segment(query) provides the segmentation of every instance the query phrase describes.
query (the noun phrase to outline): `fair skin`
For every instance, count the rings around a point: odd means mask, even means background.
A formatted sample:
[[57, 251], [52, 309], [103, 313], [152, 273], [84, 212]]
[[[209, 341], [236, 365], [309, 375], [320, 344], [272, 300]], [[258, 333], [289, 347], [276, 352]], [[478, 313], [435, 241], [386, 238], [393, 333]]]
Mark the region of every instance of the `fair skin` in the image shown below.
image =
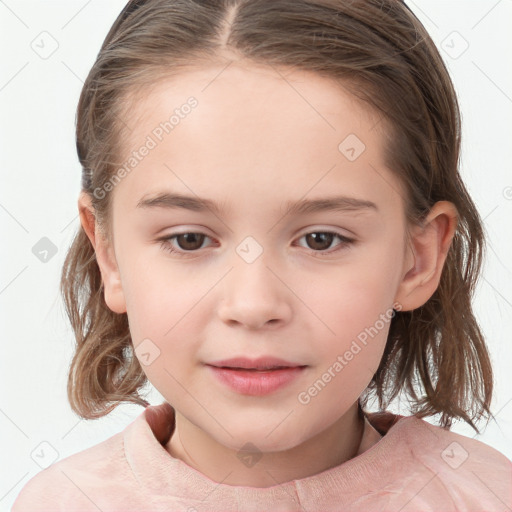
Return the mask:
[[[218, 483], [266, 487], [320, 473], [368, 450], [381, 436], [367, 423], [364, 431], [357, 417], [357, 401], [379, 365], [389, 329], [388, 322], [308, 404], [300, 403], [297, 396], [309, 388], [351, 345], [358, 335], [398, 304], [402, 311], [417, 309], [430, 298], [438, 286], [441, 272], [456, 226], [456, 209], [446, 200], [434, 204], [422, 228], [413, 228], [411, 246], [405, 244], [406, 221], [400, 181], [383, 163], [383, 139], [376, 116], [329, 80], [303, 71], [283, 72], [239, 62], [226, 68], [204, 68], [162, 81], [131, 109], [126, 154], [140, 147], [155, 128], [192, 95], [199, 103], [113, 190], [112, 244], [100, 235], [88, 196], [83, 192], [78, 200], [82, 225], [94, 245], [109, 308], [118, 314], [127, 313], [134, 347], [148, 337], [161, 353], [149, 366], [142, 366], [149, 380], [176, 411], [176, 428], [165, 450]], [[270, 355], [308, 366], [294, 382], [266, 396], [248, 396], [235, 392], [214, 379], [203, 363], [241, 355], [252, 357]], [[309, 212], [301, 215], [286, 215], [285, 202], [329, 197], [341, 195], [373, 202], [378, 209]], [[221, 212], [135, 207], [141, 198], [164, 191], [211, 199], [222, 207]], [[367, 148], [356, 160], [350, 162], [337, 146], [350, 134], [356, 134]], [[264, 252], [249, 264], [235, 250], [247, 236], [252, 236]], [[236, 454], [248, 441], [257, 447], [263, 458], [249, 468]], [[182, 233], [204, 233], [205, 237], [175, 239], [166, 243], [186, 255], [182, 258], [163, 249], [160, 238]], [[318, 241], [304, 235], [332, 231], [357, 241], [345, 245], [337, 236]]]

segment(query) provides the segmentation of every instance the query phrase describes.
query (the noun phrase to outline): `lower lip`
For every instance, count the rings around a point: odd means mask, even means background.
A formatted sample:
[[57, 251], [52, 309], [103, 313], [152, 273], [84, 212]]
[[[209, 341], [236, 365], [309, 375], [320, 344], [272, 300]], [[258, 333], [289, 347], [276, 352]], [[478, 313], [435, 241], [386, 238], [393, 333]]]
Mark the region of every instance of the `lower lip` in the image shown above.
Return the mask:
[[256, 396], [266, 395], [289, 384], [301, 374], [305, 368], [304, 366], [273, 370], [263, 371], [255, 371], [223, 368], [207, 365], [218, 379], [235, 391], [241, 394]]

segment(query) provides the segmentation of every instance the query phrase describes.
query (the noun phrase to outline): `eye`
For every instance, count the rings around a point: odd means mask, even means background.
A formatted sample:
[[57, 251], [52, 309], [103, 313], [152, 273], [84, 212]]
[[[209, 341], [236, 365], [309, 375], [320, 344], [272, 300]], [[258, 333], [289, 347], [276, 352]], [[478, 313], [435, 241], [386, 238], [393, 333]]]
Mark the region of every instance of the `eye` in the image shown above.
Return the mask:
[[[333, 253], [341, 250], [345, 247], [355, 243], [354, 239], [346, 237], [336, 232], [324, 231], [314, 231], [302, 235], [298, 240], [305, 239], [316, 257], [326, 256]], [[186, 232], [184, 233], [176, 234], [165, 237], [159, 240], [162, 248], [167, 251], [178, 256], [183, 257], [188, 256], [202, 248], [204, 240], [211, 237], [199, 232]], [[336, 246], [339, 248], [326, 252], [326, 249], [330, 247], [336, 238], [341, 242]], [[176, 242], [178, 248], [171, 242]]]
[[[186, 232], [184, 233], [171, 235], [167, 237], [160, 239], [161, 247], [168, 252], [181, 256], [187, 256], [187, 253], [194, 252], [198, 249], [200, 249], [205, 238], [211, 238], [202, 233], [190, 232]], [[175, 240], [179, 246], [177, 250], [171, 242]]]
[[[349, 246], [355, 242], [355, 240], [344, 236], [336, 232], [324, 231], [315, 231], [304, 234], [299, 240], [304, 238], [309, 246], [313, 249], [315, 257], [321, 257], [326, 256], [343, 249], [343, 247]], [[337, 238], [342, 242], [336, 246], [339, 248], [326, 252], [325, 249], [331, 246], [332, 241]]]

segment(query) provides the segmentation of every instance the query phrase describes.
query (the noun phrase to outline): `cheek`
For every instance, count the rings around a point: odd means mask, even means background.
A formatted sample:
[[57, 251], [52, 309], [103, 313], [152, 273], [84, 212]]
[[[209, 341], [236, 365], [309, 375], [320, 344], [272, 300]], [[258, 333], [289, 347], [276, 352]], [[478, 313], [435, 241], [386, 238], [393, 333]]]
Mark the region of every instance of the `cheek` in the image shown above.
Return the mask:
[[366, 388], [377, 370], [383, 355], [393, 314], [392, 305], [392, 297], [384, 280], [379, 289], [369, 273], [364, 279], [353, 278], [345, 281], [345, 286], [340, 286], [338, 291], [332, 291], [331, 295], [332, 301], [326, 303], [327, 309], [323, 309], [320, 316], [335, 334], [320, 326], [316, 332], [324, 334], [315, 337], [316, 341], [314, 352], [318, 370], [311, 382], [312, 387], [305, 391], [303, 404], [308, 400], [322, 407], [328, 404], [337, 404], [330, 413], [332, 420], [358, 398]]
[[189, 272], [185, 267], [165, 260], [164, 256], [146, 256], [142, 250], [139, 257], [131, 256], [126, 257], [120, 263], [123, 292], [125, 297], [130, 325], [137, 334], [150, 337], [162, 338], [182, 318], [193, 312], [187, 313], [200, 298], [208, 292], [208, 283], [196, 273]]
[[[196, 356], [201, 344], [201, 337], [202, 328], [208, 320], [205, 315], [205, 297], [212, 285], [209, 280], [199, 280], [198, 275], [179, 272], [169, 266], [147, 265], [136, 267], [141, 271], [129, 273], [123, 283], [130, 331], [136, 355], [144, 371], [150, 380], [158, 389], [159, 382], [165, 382], [166, 386], [172, 385], [173, 380], [169, 374], [179, 377], [195, 364]], [[127, 265], [136, 264], [127, 259], [123, 262]], [[144, 364], [150, 359], [150, 364]]]
[[378, 258], [364, 260], [360, 259], [357, 263], [340, 268], [321, 281], [315, 280], [305, 295], [307, 304], [318, 316], [321, 321], [316, 322], [315, 342], [315, 359], [318, 364], [318, 377], [333, 382], [331, 389], [338, 392], [351, 390], [349, 394], [359, 395], [368, 384], [380, 363], [385, 346], [393, 313], [393, 305], [397, 282], [397, 273], [393, 265], [389, 265], [397, 255], [385, 254], [381, 251]]
[[373, 261], [368, 264], [360, 263], [340, 268], [321, 279], [313, 278], [302, 292], [305, 304], [324, 322], [326, 335], [330, 332], [334, 336], [346, 339], [357, 335], [359, 331], [376, 323], [382, 315], [391, 311], [397, 286], [396, 270], [386, 271], [385, 261]]

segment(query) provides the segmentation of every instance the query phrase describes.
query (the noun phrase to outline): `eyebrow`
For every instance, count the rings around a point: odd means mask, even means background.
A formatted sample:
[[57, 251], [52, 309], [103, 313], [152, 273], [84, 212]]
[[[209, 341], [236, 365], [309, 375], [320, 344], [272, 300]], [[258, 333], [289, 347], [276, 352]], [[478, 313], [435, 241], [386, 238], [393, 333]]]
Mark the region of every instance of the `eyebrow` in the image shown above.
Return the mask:
[[[378, 211], [377, 205], [371, 201], [344, 196], [335, 196], [308, 200], [288, 201], [283, 206], [287, 215], [301, 215], [309, 213], [328, 211], [336, 211], [340, 212], [349, 211]], [[154, 208], [175, 209], [184, 209], [199, 212], [204, 212], [208, 210], [217, 215], [221, 215], [225, 207], [224, 203], [219, 204], [214, 201], [209, 199], [166, 192], [148, 195], [142, 197], [137, 204], [137, 208], [148, 209]]]

